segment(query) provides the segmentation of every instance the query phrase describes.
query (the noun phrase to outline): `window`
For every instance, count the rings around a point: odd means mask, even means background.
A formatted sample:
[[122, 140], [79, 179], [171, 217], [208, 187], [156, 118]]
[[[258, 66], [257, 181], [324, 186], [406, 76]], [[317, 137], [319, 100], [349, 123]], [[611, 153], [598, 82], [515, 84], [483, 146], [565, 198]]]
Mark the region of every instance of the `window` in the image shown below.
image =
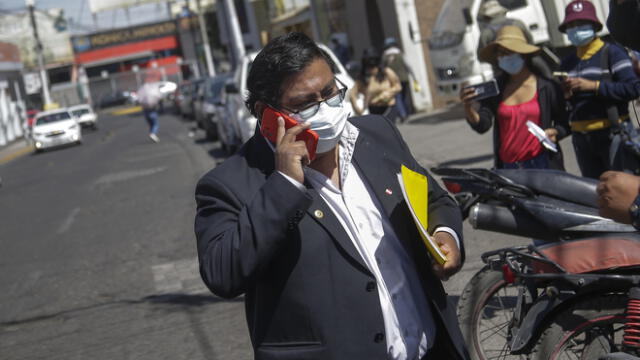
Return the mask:
[[527, 6], [527, 0], [498, 0], [499, 3], [503, 6], [510, 11], [518, 9]]

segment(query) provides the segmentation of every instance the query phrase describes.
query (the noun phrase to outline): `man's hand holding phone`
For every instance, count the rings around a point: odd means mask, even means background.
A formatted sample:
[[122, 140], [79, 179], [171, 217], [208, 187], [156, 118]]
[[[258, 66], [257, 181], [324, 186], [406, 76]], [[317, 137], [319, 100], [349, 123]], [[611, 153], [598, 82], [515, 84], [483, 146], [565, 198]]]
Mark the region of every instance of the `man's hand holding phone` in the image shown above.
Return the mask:
[[277, 117], [277, 123], [278, 125], [276, 138], [275, 161], [275, 169], [292, 178], [300, 183], [304, 183], [304, 177], [303, 166], [307, 166], [310, 162], [309, 155], [305, 141], [299, 140], [295, 140], [297, 136], [304, 131], [309, 129], [310, 123], [302, 123], [285, 130], [285, 120], [281, 117]]

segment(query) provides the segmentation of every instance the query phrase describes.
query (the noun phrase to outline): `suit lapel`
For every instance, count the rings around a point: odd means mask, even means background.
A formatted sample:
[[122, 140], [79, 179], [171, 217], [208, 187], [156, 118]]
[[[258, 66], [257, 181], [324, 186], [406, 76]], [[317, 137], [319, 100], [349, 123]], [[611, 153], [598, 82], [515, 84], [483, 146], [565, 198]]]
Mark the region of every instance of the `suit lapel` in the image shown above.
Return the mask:
[[356, 248], [351, 239], [333, 212], [315, 189], [313, 189], [307, 182], [308, 191], [313, 195], [313, 202], [307, 211], [308, 215], [324, 228], [335, 240], [342, 249], [366, 271], [371, 272]]

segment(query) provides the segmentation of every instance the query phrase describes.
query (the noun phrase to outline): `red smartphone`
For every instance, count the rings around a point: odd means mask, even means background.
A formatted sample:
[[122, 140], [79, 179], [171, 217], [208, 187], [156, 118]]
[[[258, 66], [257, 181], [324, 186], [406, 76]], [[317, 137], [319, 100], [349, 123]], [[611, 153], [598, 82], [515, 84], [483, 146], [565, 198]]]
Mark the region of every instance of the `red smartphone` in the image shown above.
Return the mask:
[[[284, 120], [285, 130], [298, 125], [298, 122], [294, 120], [287, 115], [280, 112], [270, 107], [266, 107], [262, 115], [261, 124], [261, 133], [270, 141], [275, 145], [278, 127], [278, 123], [277, 121], [278, 117], [282, 117]], [[296, 140], [303, 140], [306, 144], [310, 161], [314, 160], [318, 141], [318, 134], [314, 131], [308, 129], [297, 135]]]

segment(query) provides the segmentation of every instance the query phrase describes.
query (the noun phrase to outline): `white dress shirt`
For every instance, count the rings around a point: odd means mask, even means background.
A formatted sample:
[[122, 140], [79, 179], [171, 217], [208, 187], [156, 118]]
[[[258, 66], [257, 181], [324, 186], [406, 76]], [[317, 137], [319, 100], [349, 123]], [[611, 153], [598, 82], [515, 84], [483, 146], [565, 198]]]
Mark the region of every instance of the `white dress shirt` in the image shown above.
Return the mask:
[[[428, 301], [422, 289], [419, 277], [410, 257], [402, 246], [380, 204], [367, 183], [363, 181], [358, 171], [351, 162], [356, 140], [359, 132], [355, 126], [348, 123], [340, 142], [340, 175], [342, 190], [336, 186], [323, 174], [311, 168], [305, 168], [305, 177], [331, 209], [350, 238], [369, 269], [375, 277], [384, 321], [388, 359], [399, 360], [412, 360], [422, 358], [433, 344], [436, 328]], [[452, 234], [459, 244], [457, 234], [451, 228], [438, 228], [435, 232], [442, 231]], [[292, 182], [302, 190], [303, 185], [285, 175]]]

